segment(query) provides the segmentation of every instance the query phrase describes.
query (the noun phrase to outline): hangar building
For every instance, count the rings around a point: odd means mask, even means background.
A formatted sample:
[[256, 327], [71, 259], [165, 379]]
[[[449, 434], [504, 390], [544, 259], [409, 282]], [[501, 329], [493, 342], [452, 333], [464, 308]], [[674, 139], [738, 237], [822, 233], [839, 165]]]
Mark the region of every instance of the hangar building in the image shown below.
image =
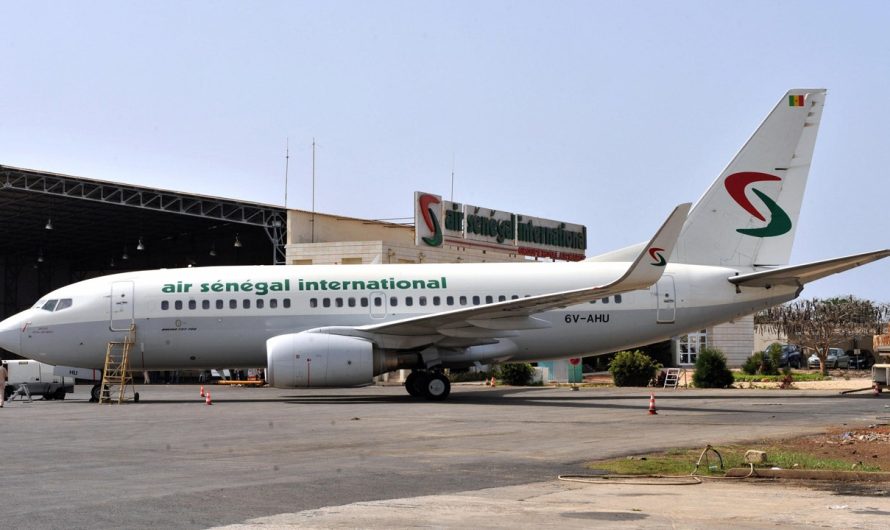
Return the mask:
[[[359, 219], [269, 205], [138, 186], [0, 165], [0, 303], [0, 320], [32, 305], [43, 293], [83, 279], [130, 270], [220, 265], [285, 264], [323, 264], [483, 262], [523, 261], [530, 259], [579, 260], [585, 257], [587, 234], [583, 226], [448, 201], [427, 193], [416, 192], [414, 223]], [[705, 343], [723, 349], [732, 365], [740, 365], [751, 353], [754, 343], [751, 317], [674, 339], [671, 348], [675, 366], [694, 363], [696, 354]], [[565, 368], [557, 365], [554, 374], [559, 380]]]

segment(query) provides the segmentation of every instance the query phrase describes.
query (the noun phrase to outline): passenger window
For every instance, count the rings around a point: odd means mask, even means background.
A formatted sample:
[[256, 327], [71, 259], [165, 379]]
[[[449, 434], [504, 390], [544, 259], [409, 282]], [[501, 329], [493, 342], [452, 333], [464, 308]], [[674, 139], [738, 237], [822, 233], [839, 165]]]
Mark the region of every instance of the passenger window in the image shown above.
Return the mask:
[[419, 305], [422, 306], [426, 306], [427, 304], [427, 298], [424, 296], [420, 296], [418, 300]]
[[238, 306], [237, 301], [236, 299], [230, 299], [229, 304], [229, 308], [232, 309], [237, 309]]
[[467, 297], [465, 296], [460, 296], [459, 299], [459, 304], [463, 306], [463, 305], [467, 305]]
[[369, 303], [369, 301], [367, 297], [363, 297], [360, 299], [360, 303], [361, 307], [368, 307]]
[[405, 305], [411, 307], [409, 306], [413, 306], [413, 299], [411, 296], [407, 296], [405, 299]]
[[265, 302], [265, 300], [263, 299], [257, 299], [256, 302], [256, 307], [257, 309], [261, 309], [264, 308]]
[[454, 305], [454, 297], [452, 296], [447, 296], [446, 301], [447, 305], [450, 306]]
[[487, 295], [485, 299], [486, 304], [494, 303], [493, 302], [493, 296], [489, 295]]
[[344, 302], [342, 298], [339, 297], [335, 299], [335, 303], [336, 307], [340, 307], [341, 309], [344, 305]]
[[210, 301], [208, 300], [202, 300], [202, 309], [206, 310], [210, 309]]
[[189, 300], [188, 302], [188, 306], [189, 310], [193, 310], [197, 308], [197, 302], [194, 300]]
[[441, 298], [438, 296], [434, 296], [432, 300], [434, 306], [439, 306], [441, 303]]
[[269, 305], [271, 309], [276, 309], [278, 306], [278, 300], [274, 298], [273, 298], [269, 300]]
[[161, 302], [161, 309], [164, 310], [169, 310], [169, 301], [165, 300]]
[[331, 306], [331, 302], [329, 298], [324, 298], [323, 297], [322, 302], [323, 307], [328, 308]]
[[176, 302], [175, 300], [174, 306], [176, 310], [180, 310], [183, 308], [183, 304], [181, 300], [177, 300]]
[[53, 311], [58, 302], [57, 298], [52, 300], [48, 300], [43, 306], [42, 309], [46, 310], [47, 311]]
[[498, 301], [501, 302], [506, 301], [506, 296], [504, 295], [499, 295], [498, 297]]
[[472, 297], [473, 305], [479, 305], [481, 302], [481, 300], [479, 296], [477, 295]]
[[592, 300], [588, 303], [593, 304], [597, 303], [596, 302], [596, 300]]
[[55, 309], [55, 311], [59, 311], [67, 308], [72, 306], [72, 299], [68, 298], [70, 299], [60, 299]]
[[398, 306], [398, 298], [394, 296], [393, 296], [391, 297], [390, 298], [390, 306], [394, 307]]
[[348, 307], [355, 307], [356, 305], [356, 300], [354, 297], [350, 297], [349, 299], [348, 297]]
[[622, 303], [622, 295], [619, 294], [614, 296], [615, 303]]
[[383, 303], [383, 297], [377, 296], [378, 297], [374, 297], [374, 303], [375, 307], [382, 307]]
[[318, 302], [316, 298], [312, 298], [309, 300], [309, 304], [311, 308], [315, 308], [318, 306]]
[[608, 304], [609, 302], [609, 298], [607, 297], [605, 297], [601, 299], [601, 300], [603, 304]]
[[242, 304], [243, 309], [250, 309], [251, 307], [251, 303], [250, 299], [243, 299]]
[[289, 298], [285, 298], [284, 300], [283, 298], [283, 307], [286, 308], [290, 308], [291, 306], [291, 301]]
[[515, 300], [519, 298], [519, 296], [517, 295], [512, 295], [511, 298], [513, 300]]
[[217, 300], [216, 301], [216, 309], [220, 310], [224, 308], [224, 304], [223, 300], [219, 299]]

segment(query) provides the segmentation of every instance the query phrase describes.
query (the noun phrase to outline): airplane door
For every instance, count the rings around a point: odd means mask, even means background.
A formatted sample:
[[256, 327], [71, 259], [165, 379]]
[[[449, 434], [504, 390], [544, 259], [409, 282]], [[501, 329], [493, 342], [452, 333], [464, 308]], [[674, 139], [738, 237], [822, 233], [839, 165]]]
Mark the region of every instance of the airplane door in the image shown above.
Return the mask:
[[656, 285], [657, 306], [656, 323], [672, 323], [675, 321], [676, 309], [675, 283], [673, 277], [668, 275], [663, 275]]
[[385, 294], [382, 292], [371, 292], [369, 298], [370, 317], [375, 318], [385, 318], [387, 310]]
[[128, 331], [134, 320], [134, 286], [133, 282], [113, 282], [111, 286], [110, 313], [110, 329], [113, 331]]

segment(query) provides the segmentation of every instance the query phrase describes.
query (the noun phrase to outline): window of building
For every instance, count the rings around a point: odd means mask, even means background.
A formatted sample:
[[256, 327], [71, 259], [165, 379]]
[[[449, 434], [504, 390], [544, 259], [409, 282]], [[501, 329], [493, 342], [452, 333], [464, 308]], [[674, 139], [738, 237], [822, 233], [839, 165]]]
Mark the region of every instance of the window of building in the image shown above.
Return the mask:
[[694, 364], [697, 359], [697, 355], [703, 348], [707, 347], [707, 330], [703, 329], [696, 333], [692, 333], [682, 336], [677, 339], [677, 347], [679, 354], [679, 365], [685, 365]]
[[341, 264], [362, 264], [362, 258], [360, 257], [345, 257], [341, 259]]

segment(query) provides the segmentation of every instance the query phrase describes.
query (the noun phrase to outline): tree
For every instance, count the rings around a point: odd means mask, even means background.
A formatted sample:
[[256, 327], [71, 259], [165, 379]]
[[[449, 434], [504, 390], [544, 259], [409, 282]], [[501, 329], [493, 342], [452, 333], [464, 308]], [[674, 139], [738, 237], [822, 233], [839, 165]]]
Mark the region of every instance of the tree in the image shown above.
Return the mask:
[[890, 313], [890, 306], [850, 296], [827, 299], [801, 300], [763, 310], [755, 315], [755, 326], [761, 330], [783, 334], [801, 346], [814, 350], [820, 361], [821, 373], [826, 374], [826, 359], [829, 347], [834, 342], [863, 335], [881, 334], [884, 321]]

